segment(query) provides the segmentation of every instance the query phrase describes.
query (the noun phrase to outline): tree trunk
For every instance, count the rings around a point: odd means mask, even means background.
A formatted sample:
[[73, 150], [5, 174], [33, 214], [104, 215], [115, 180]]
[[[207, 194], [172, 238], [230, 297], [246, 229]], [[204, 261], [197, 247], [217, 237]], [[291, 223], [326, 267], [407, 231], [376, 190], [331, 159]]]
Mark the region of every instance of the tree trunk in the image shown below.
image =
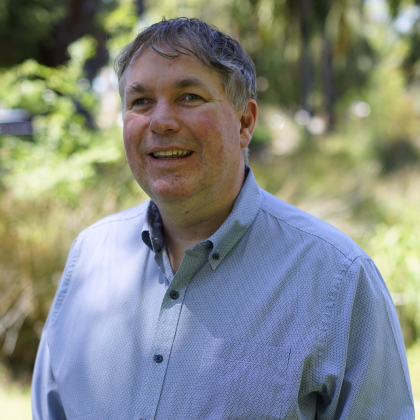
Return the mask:
[[68, 46], [77, 39], [88, 33], [92, 33], [95, 15], [99, 9], [99, 0], [69, 0], [68, 5], [68, 11], [64, 19], [56, 25], [54, 33], [54, 42], [50, 45], [41, 48], [40, 55], [40, 63], [51, 67], [55, 67], [66, 62], [69, 58], [67, 51]]
[[312, 0], [299, 0], [300, 6], [300, 28], [302, 44], [301, 65], [301, 91], [300, 100], [302, 109], [310, 110], [309, 97], [312, 88], [313, 78], [313, 69], [309, 46], [310, 41], [311, 23]]
[[334, 85], [333, 62], [333, 57], [331, 44], [325, 31], [325, 26], [323, 29], [323, 41], [322, 64], [323, 79], [324, 95], [324, 102], [325, 106], [328, 116], [328, 131], [332, 131], [334, 124]]
[[136, 12], [138, 16], [141, 16], [144, 12], [144, 0], [135, 0]]

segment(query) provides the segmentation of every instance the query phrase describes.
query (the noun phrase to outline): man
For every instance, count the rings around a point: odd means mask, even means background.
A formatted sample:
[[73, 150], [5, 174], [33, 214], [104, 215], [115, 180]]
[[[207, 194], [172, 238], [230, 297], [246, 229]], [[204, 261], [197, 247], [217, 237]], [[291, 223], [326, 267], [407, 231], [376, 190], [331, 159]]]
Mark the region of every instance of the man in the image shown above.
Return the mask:
[[122, 101], [126, 155], [134, 177], [152, 201], [104, 219], [82, 232], [74, 243], [41, 339], [33, 380], [33, 419], [200, 419], [414, 419], [413, 403], [403, 342], [393, 304], [383, 280], [369, 257], [355, 244], [336, 229], [260, 190], [244, 159], [257, 117], [254, 65], [237, 42], [197, 19], [181, 19], [160, 22], [144, 30], [119, 56], [116, 64]]

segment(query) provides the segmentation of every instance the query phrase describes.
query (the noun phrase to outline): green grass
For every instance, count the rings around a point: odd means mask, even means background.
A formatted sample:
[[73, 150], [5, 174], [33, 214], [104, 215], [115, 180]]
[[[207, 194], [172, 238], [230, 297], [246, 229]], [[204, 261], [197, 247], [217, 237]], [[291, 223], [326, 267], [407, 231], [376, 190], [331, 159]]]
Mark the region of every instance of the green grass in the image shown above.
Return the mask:
[[7, 383], [0, 382], [0, 418], [6, 420], [31, 420], [30, 386], [24, 386], [14, 383]]
[[420, 418], [420, 341], [407, 350], [407, 356], [409, 367], [412, 386], [414, 401], [415, 401], [416, 415], [416, 419], [419, 420]]

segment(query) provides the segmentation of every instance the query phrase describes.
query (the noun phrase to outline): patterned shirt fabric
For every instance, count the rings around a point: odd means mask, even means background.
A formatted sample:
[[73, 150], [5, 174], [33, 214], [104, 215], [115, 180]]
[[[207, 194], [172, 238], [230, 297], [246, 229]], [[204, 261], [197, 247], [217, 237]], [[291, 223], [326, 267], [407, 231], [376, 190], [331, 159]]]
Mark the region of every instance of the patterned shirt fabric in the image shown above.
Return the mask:
[[340, 231], [267, 193], [258, 187], [250, 170], [231, 213], [214, 235], [187, 250], [178, 271], [174, 273], [164, 246], [161, 219], [155, 203], [149, 202], [105, 218], [82, 232], [74, 242], [42, 336], [33, 379], [33, 419], [122, 420], [157, 419], [161, 420], [280, 419], [353, 419], [414, 419], [414, 407], [404, 346], [395, 309], [383, 279], [371, 259], [353, 242]]

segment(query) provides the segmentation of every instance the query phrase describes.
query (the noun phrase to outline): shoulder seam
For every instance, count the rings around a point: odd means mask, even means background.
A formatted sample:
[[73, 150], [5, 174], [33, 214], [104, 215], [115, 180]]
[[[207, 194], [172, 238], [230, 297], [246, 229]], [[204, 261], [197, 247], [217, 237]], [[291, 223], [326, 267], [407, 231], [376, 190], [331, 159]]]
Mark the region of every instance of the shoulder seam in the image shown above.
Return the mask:
[[286, 220], [282, 219], [268, 211], [268, 210], [261, 208], [261, 210], [268, 214], [276, 219], [279, 224], [280, 221], [297, 230], [304, 233], [315, 237], [327, 243], [331, 246], [333, 247], [348, 260], [352, 262], [353, 262], [358, 258], [363, 256], [362, 252], [353, 258], [353, 259], [348, 256], [342, 252], [339, 248], [324, 238], [317, 235], [313, 233], [301, 229], [296, 226], [289, 223]]
[[343, 284], [343, 280], [346, 276], [353, 265], [357, 260], [364, 260], [372, 262], [371, 258], [367, 258], [363, 255], [360, 255], [353, 260], [347, 267], [340, 277], [339, 281], [334, 282], [329, 293], [329, 298], [325, 307], [319, 329], [317, 341], [317, 357], [320, 358], [325, 347], [326, 337], [327, 337], [331, 319], [331, 314], [334, 308], [339, 288]]
[[362, 256], [357, 257], [350, 263], [342, 274], [339, 280], [334, 282], [329, 292], [329, 297], [326, 304], [320, 324], [318, 334], [316, 341], [317, 342], [316, 349], [316, 356], [318, 360], [322, 357], [322, 353], [325, 349], [325, 344], [328, 333], [331, 323], [331, 315], [337, 299], [337, 295], [340, 287], [343, 283], [343, 280], [349, 271], [354, 262], [360, 258], [365, 258]]

